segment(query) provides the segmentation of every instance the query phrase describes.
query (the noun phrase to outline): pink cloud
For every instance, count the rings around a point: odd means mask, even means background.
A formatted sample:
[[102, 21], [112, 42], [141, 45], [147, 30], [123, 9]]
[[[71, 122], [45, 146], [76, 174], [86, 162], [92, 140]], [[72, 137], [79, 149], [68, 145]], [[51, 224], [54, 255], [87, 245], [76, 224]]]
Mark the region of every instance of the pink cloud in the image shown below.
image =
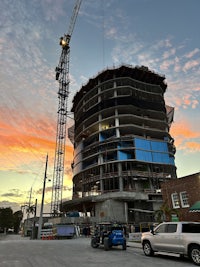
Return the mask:
[[176, 49], [174, 48], [170, 49], [169, 51], [165, 51], [163, 55], [163, 58], [166, 59], [170, 57], [171, 56], [175, 55], [176, 51]]
[[186, 62], [184, 66], [183, 67], [183, 71], [186, 72], [190, 69], [195, 67], [199, 65], [200, 63], [199, 61], [195, 60], [191, 60], [187, 62]]
[[195, 48], [195, 49], [184, 56], [187, 58], [191, 58], [200, 51], [199, 48]]
[[167, 60], [163, 61], [164, 62], [160, 65], [160, 69], [163, 71], [164, 71], [168, 70], [170, 66], [174, 64], [174, 61], [172, 60]]
[[174, 70], [175, 72], [179, 72], [181, 69], [180, 59], [177, 57], [175, 57], [175, 61]]
[[198, 100], [194, 99], [192, 99], [192, 95], [191, 94], [187, 94], [183, 97], [182, 104], [184, 108], [185, 108], [189, 106], [190, 106], [194, 109], [196, 108], [199, 103]]
[[195, 92], [199, 92], [200, 91], [200, 87], [195, 87], [194, 90]]

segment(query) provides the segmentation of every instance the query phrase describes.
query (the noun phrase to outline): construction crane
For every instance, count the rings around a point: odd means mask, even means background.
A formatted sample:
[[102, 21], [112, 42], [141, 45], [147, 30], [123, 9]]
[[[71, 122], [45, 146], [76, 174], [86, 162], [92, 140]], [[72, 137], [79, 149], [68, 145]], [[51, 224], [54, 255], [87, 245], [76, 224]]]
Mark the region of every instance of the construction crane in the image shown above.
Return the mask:
[[73, 31], [82, 0], [76, 0], [76, 1], [71, 18], [68, 31], [64, 36], [60, 38], [60, 43], [62, 50], [60, 58], [59, 63], [55, 70], [56, 72], [56, 79], [59, 83], [58, 98], [59, 99], [58, 110], [57, 126], [56, 145], [54, 163], [53, 182], [52, 187], [52, 191], [51, 208], [50, 212], [52, 216], [58, 216], [60, 213], [60, 207], [62, 200], [63, 181], [64, 173], [65, 149], [66, 136], [67, 110], [67, 106], [69, 91], [69, 68], [70, 50], [70, 46], [69, 46], [71, 38]]

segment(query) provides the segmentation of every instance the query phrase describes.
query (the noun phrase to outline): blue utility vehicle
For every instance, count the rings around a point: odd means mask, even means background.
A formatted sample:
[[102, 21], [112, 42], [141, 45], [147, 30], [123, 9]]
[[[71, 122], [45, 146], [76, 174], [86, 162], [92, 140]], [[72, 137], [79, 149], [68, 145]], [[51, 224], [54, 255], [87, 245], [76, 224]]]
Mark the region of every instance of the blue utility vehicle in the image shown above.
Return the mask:
[[127, 246], [126, 245], [125, 228], [123, 225], [114, 223], [101, 223], [95, 226], [94, 232], [91, 239], [91, 246], [94, 248], [101, 246], [99, 245], [104, 246], [104, 250], [108, 250], [112, 248], [114, 246], [122, 246], [122, 250], [126, 250]]

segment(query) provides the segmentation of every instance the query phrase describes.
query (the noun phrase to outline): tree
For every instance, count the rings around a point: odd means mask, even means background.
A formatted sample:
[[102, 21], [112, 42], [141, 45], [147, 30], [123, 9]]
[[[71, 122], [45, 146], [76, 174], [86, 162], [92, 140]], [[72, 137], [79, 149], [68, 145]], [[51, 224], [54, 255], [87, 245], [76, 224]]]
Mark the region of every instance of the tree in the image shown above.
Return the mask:
[[10, 228], [14, 227], [13, 226], [13, 211], [10, 207], [8, 208], [0, 208], [0, 228], [5, 229], [6, 227], [6, 231]]
[[26, 211], [26, 213], [31, 214], [29, 213], [34, 214], [35, 213], [35, 209], [36, 209], [35, 205], [31, 205], [33, 206], [27, 206]]
[[159, 210], [156, 210], [154, 214], [155, 216], [155, 220], [159, 223], [161, 223], [163, 221], [171, 221], [172, 214], [174, 214], [178, 215], [178, 211], [176, 209], [172, 209], [168, 206], [166, 202], [162, 204]]
[[18, 211], [13, 214], [13, 221], [14, 233], [18, 233], [19, 231], [20, 224], [23, 218], [23, 212], [20, 210]]

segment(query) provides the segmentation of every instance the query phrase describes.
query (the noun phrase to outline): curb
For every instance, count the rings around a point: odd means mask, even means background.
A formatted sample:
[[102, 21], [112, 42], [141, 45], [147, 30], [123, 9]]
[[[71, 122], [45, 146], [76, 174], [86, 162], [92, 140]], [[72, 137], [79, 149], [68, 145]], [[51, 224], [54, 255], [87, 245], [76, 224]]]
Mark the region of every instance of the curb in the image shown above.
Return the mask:
[[128, 241], [127, 243], [127, 247], [139, 248], [142, 249], [142, 244], [141, 243]]

